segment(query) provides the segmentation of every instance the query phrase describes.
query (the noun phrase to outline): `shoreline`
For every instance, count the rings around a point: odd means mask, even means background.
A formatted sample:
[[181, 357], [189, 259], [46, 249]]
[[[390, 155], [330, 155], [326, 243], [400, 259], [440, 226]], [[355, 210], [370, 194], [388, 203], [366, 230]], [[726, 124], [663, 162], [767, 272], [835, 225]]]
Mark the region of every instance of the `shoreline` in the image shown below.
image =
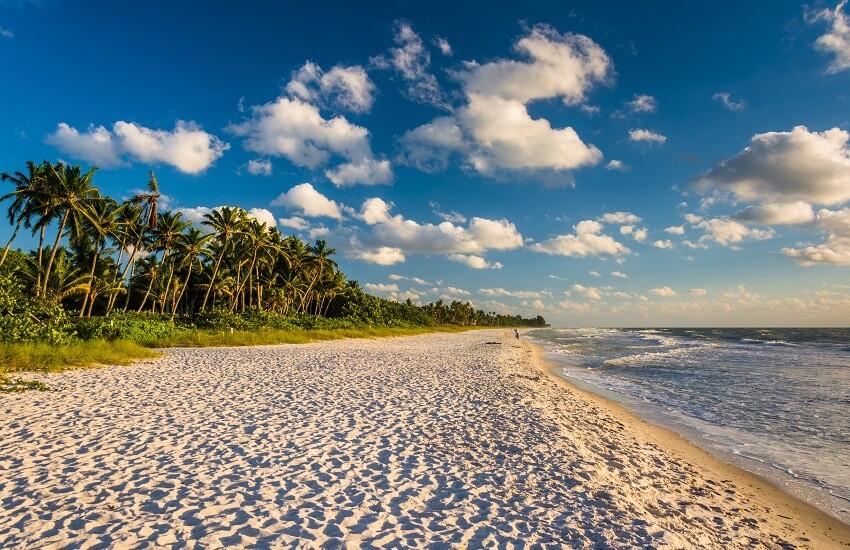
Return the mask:
[[579, 387], [556, 372], [564, 366], [545, 360], [543, 346], [521, 339], [521, 344], [530, 349], [532, 356], [531, 363], [545, 373], [550, 380], [594, 405], [604, 409], [613, 417], [627, 425], [634, 435], [646, 442], [659, 447], [672, 456], [681, 459], [713, 476], [729, 480], [747, 489], [752, 502], [757, 505], [773, 509], [776, 517], [782, 519], [783, 526], [810, 539], [815, 547], [823, 545], [839, 545], [850, 548], [850, 526], [824, 511], [795, 496], [756, 474], [718, 459], [673, 430], [645, 421], [619, 402]]

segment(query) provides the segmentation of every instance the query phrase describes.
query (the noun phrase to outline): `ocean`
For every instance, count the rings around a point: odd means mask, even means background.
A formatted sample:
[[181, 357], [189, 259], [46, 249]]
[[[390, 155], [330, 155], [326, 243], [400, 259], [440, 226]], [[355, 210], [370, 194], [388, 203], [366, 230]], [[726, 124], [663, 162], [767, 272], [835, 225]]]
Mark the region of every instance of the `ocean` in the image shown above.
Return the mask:
[[561, 375], [585, 388], [615, 399], [646, 420], [670, 428], [722, 460], [751, 471], [842, 520], [850, 524], [850, 329], [683, 329], [571, 329], [549, 328], [530, 330], [523, 336], [545, 348], [547, 360], [562, 366]]

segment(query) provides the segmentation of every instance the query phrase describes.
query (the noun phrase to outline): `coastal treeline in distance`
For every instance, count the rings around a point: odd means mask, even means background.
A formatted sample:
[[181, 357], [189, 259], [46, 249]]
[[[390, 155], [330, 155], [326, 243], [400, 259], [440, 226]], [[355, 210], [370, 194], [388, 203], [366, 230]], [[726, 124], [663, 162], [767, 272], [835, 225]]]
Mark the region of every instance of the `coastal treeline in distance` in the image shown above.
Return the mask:
[[[469, 302], [401, 303], [365, 294], [356, 281], [347, 279], [333, 258], [337, 251], [322, 240], [310, 244], [257, 221], [238, 207], [223, 207], [207, 213], [199, 227], [182, 217], [181, 212], [163, 210], [163, 196], [153, 172], [145, 188], [127, 200], [119, 201], [100, 193], [94, 180], [97, 169], [44, 161], [40, 163], [28, 162], [22, 171], [1, 174], [5, 187], [2, 202], [13, 231], [0, 256], [0, 329], [4, 343], [35, 342], [66, 344], [76, 340], [123, 338], [144, 341], [165, 338], [185, 330], [334, 329], [365, 327], [502, 326], [545, 326], [542, 316], [531, 319], [476, 310]], [[28, 231], [37, 239], [38, 247], [27, 252], [13, 248], [17, 238]]]

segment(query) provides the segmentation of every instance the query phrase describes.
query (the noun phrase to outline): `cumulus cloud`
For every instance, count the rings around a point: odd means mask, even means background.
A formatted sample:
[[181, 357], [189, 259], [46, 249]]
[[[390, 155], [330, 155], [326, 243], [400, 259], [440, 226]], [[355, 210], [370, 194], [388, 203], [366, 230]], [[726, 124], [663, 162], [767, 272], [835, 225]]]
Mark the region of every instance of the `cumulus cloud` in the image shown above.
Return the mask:
[[603, 227], [601, 223], [591, 220], [580, 221], [573, 228], [576, 233], [557, 236], [551, 239], [532, 245], [531, 250], [551, 255], [558, 255], [583, 258], [590, 256], [610, 255], [617, 256], [630, 253], [629, 249], [608, 235], [602, 233]]
[[620, 232], [622, 235], [629, 236], [638, 242], [644, 242], [648, 235], [648, 230], [645, 228], [638, 228], [633, 225], [625, 225], [620, 228]]
[[274, 216], [269, 210], [262, 208], [252, 208], [247, 211], [247, 215], [270, 228], [276, 227], [277, 224]]
[[490, 262], [480, 256], [474, 255], [452, 254], [446, 257], [452, 261], [462, 263], [473, 269], [500, 269], [504, 266], [499, 262]]
[[595, 84], [608, 81], [614, 70], [610, 60], [602, 48], [585, 36], [570, 34], [563, 35], [546, 25], [537, 25], [516, 43], [515, 50], [524, 59], [498, 59], [487, 63], [467, 62], [452, 75], [461, 85], [466, 102], [453, 110], [451, 116], [441, 117], [406, 134], [400, 142], [404, 150], [401, 156], [406, 163], [428, 170], [437, 170], [445, 167], [452, 153], [458, 152], [462, 154], [469, 169], [488, 176], [497, 176], [505, 172], [517, 171], [532, 175], [564, 173], [580, 167], [599, 164], [603, 155], [595, 146], [585, 143], [572, 127], [556, 128], [546, 118], [532, 118], [526, 107], [529, 102], [540, 99], [559, 98], [568, 105], [581, 104], [590, 88]]
[[449, 56], [453, 56], [453, 51], [451, 46], [445, 38], [438, 37], [434, 39], [434, 43], [440, 50], [443, 55]]
[[286, 89], [292, 96], [313, 104], [336, 107], [358, 113], [368, 112], [372, 106], [376, 89], [363, 67], [357, 66], [335, 66], [329, 71], [325, 72], [315, 63], [308, 61], [299, 69], [293, 73], [291, 81], [287, 85]]
[[325, 172], [326, 177], [338, 187], [344, 187], [359, 184], [367, 185], [386, 184], [392, 183], [394, 176], [390, 162], [386, 160], [378, 160], [370, 158], [364, 158], [354, 162], [344, 163], [336, 167]]
[[405, 95], [413, 101], [443, 108], [448, 107], [445, 95], [436, 78], [430, 71], [430, 54], [426, 48], [420, 35], [413, 30], [409, 23], [402, 21], [396, 21], [394, 28], [394, 40], [397, 47], [390, 48], [386, 55], [374, 57], [370, 59], [371, 64], [377, 68], [394, 70], [404, 81], [406, 85]]
[[245, 168], [248, 173], [252, 175], [256, 175], [271, 176], [273, 167], [271, 161], [267, 159], [251, 159], [246, 163]]
[[805, 224], [814, 220], [814, 212], [812, 206], [806, 202], [796, 201], [796, 202], [750, 206], [734, 215], [734, 219], [744, 222], [766, 225], [784, 225]]
[[832, 60], [827, 70], [828, 73], [836, 73], [850, 68], [850, 20], [844, 11], [848, 0], [841, 0], [834, 9], [827, 8], [807, 14], [807, 20], [811, 23], [825, 22], [828, 27], [827, 32], [819, 37], [815, 43], [815, 48], [833, 56]]
[[634, 142], [661, 143], [665, 143], [667, 139], [665, 135], [646, 129], [633, 129], [629, 131], [629, 139]]
[[365, 283], [364, 286], [365, 289], [372, 292], [382, 293], [399, 292], [399, 287], [395, 284], [373, 283]]
[[305, 219], [301, 217], [295, 216], [287, 218], [279, 218], [278, 220], [279, 224], [283, 227], [294, 229], [298, 231], [304, 231], [310, 228], [311, 224]]
[[371, 263], [387, 266], [405, 262], [406, 258], [402, 250], [397, 248], [389, 247], [365, 248], [359, 248], [355, 247], [352, 252], [352, 258], [362, 260]]
[[679, 226], [675, 226], [667, 227], [664, 231], [670, 234], [679, 235], [683, 235], [685, 232], [684, 226], [680, 225]]
[[822, 132], [810, 132], [805, 126], [798, 126], [789, 132], [769, 132], [753, 136], [750, 146], [689, 182], [695, 190], [701, 193], [717, 193], [728, 194], [740, 201], [785, 204], [798, 201], [826, 205], [840, 204], [850, 200], [850, 151], [847, 146], [850, 135], [847, 131], [836, 128]]
[[821, 209], [817, 214], [814, 222], [817, 228], [827, 234], [825, 242], [815, 245], [782, 248], [782, 253], [791, 258], [797, 263], [804, 266], [821, 265], [836, 265], [845, 266], [850, 265], [850, 208], [844, 208], [840, 210]]
[[194, 122], [178, 121], [172, 131], [150, 129], [131, 122], [117, 121], [111, 131], [102, 126], [91, 125], [84, 133], [64, 123], [60, 123], [54, 132], [47, 135], [45, 141], [71, 157], [92, 163], [106, 169], [124, 165], [132, 161], [142, 162], [151, 164], [162, 163], [168, 164], [187, 174], [199, 174], [208, 169], [230, 146], [215, 136], [204, 131]]
[[747, 105], [746, 101], [742, 99], [736, 101], [732, 100], [731, 95], [727, 92], [719, 92], [712, 95], [712, 100], [719, 101], [727, 109], [734, 112], [741, 111], [745, 109]]
[[283, 206], [294, 211], [299, 212], [302, 216], [311, 217], [327, 217], [339, 220], [345, 219], [342, 210], [339, 204], [320, 193], [309, 183], [302, 183], [281, 194], [271, 202], [271, 206]]
[[653, 246], [660, 249], [673, 249], [675, 246], [673, 242], [669, 240], [657, 240], [652, 243], [652, 247]]
[[387, 183], [393, 179], [388, 161], [375, 160], [369, 141], [369, 133], [366, 128], [353, 124], [341, 116], [328, 119], [323, 118], [317, 107], [300, 99], [281, 96], [273, 102], [251, 107], [251, 116], [240, 123], [229, 125], [228, 130], [238, 137], [244, 138], [245, 149], [266, 155], [285, 157], [297, 166], [315, 169], [325, 166], [335, 158], [343, 159], [343, 164], [331, 169], [325, 174], [339, 187], [359, 183], [366, 184]]
[[481, 288], [477, 290], [481, 294], [491, 296], [500, 296], [517, 298], [522, 299], [534, 299], [551, 298], [553, 293], [546, 291], [533, 291], [515, 290], [517, 291], [508, 290], [500, 287], [498, 288]]
[[[205, 219], [205, 216], [215, 211], [220, 210], [226, 206], [221, 205], [220, 206], [210, 207], [201, 206], [195, 207], [183, 207], [175, 208], [174, 211], [180, 213], [183, 219], [188, 221], [199, 227], [203, 225], [202, 223]], [[277, 223], [273, 215], [269, 210], [261, 208], [252, 208], [244, 211], [248, 217], [254, 219], [270, 228], [276, 227]], [[238, 209], [240, 207], [233, 207]]]
[[620, 271], [615, 271], [611, 272], [611, 275], [618, 278], [626, 278], [630, 277], [626, 274]]
[[626, 105], [632, 113], [654, 113], [657, 109], [657, 101], [653, 96], [645, 94], [635, 94], [634, 99], [627, 102]]
[[613, 170], [617, 171], [624, 172], [628, 171], [629, 167], [620, 160], [615, 160], [611, 159], [605, 166], [605, 170]]
[[627, 225], [635, 224], [641, 221], [640, 217], [630, 212], [616, 211], [618, 212], [606, 213], [598, 217], [598, 220], [604, 223]]
[[650, 293], [657, 296], [668, 297], [676, 296], [677, 292], [668, 286], [664, 286], [666, 287], [656, 288], [650, 289]]
[[697, 288], [694, 288], [690, 289], [691, 294], [699, 296], [703, 296], [707, 294], [707, 289]]
[[711, 241], [727, 246], [747, 240], [766, 240], [775, 237], [775, 232], [771, 229], [763, 230], [749, 227], [735, 220], [724, 218], [715, 218], [701, 221], [697, 225], [698, 228], [702, 229], [706, 232], [699, 240], [700, 242]]
[[572, 291], [582, 295], [587, 298], [593, 300], [601, 300], [602, 296], [598, 289], [594, 287], [586, 287], [582, 285], [578, 284], [574, 284], [571, 288]]

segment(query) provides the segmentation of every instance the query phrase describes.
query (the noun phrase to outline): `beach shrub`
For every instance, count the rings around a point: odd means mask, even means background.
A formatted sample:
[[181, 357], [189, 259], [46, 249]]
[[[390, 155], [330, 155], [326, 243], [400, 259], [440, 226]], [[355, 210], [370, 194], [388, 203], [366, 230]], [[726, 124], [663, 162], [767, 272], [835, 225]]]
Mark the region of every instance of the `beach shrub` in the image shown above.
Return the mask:
[[0, 278], [0, 342], [8, 343], [29, 342], [42, 342], [54, 345], [69, 344], [74, 338], [75, 334], [74, 327], [64, 309], [56, 301], [40, 299], [25, 293], [21, 284], [10, 275], [4, 273]]
[[149, 342], [169, 338], [189, 329], [192, 327], [183, 322], [177, 323], [168, 316], [157, 315], [144, 313], [124, 313], [113, 316], [107, 317], [94, 317], [75, 320], [78, 338], [85, 340], [114, 340], [121, 339], [136, 342]]

